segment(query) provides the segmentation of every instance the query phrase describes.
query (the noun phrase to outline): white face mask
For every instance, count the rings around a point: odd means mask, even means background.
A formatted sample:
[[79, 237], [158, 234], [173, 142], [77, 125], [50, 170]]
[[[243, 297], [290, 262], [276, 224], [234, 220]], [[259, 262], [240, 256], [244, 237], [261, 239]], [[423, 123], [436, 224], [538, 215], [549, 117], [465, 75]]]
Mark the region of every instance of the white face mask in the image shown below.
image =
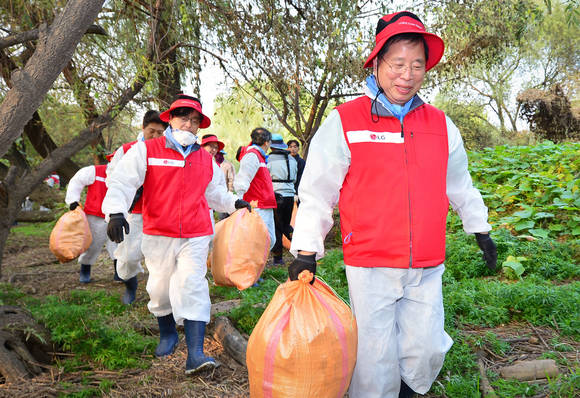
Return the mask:
[[171, 133], [175, 139], [180, 145], [184, 146], [188, 146], [196, 142], [198, 137], [194, 134], [188, 131], [176, 129], [172, 129]]

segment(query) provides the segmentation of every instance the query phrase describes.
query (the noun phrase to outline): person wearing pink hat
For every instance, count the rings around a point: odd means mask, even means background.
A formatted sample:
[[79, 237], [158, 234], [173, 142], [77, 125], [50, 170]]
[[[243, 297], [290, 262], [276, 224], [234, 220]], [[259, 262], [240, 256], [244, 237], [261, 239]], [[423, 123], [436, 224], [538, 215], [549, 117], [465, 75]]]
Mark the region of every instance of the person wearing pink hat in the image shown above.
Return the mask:
[[411, 12], [403, 11], [383, 16], [377, 23], [375, 46], [364, 65], [373, 71], [366, 80], [365, 95], [340, 105], [330, 113], [313, 138], [299, 188], [300, 205], [295, 222], [291, 253], [297, 256], [288, 269], [290, 280], [295, 280], [303, 269], [316, 273], [316, 260], [324, 256], [324, 239], [333, 224], [333, 207], [339, 206], [344, 259], [351, 303], [358, 325], [357, 360], [349, 391], [350, 398], [394, 398], [426, 393], [437, 376], [452, 342], [445, 330], [441, 280], [444, 269], [446, 219], [450, 203], [461, 218], [466, 233], [474, 234], [489, 268], [496, 268], [497, 248], [487, 232], [492, 228], [487, 221], [487, 209], [478, 190], [474, 188], [467, 166], [467, 158], [459, 130], [442, 111], [424, 102], [418, 95], [427, 71], [434, 67], [443, 56], [444, 44], [441, 38], [427, 31], [419, 18]]
[[209, 152], [211, 156], [215, 158], [216, 154], [224, 148], [225, 144], [218, 139], [216, 135], [211, 134], [207, 134], [202, 137], [202, 141], [201, 145], [205, 150]]
[[157, 318], [160, 331], [160, 341], [155, 351], [155, 356], [162, 357], [172, 354], [178, 342], [176, 324], [183, 324], [188, 351], [186, 363], [186, 375], [218, 365], [213, 358], [204, 355], [203, 346], [206, 324], [210, 319], [210, 302], [208, 282], [205, 277], [207, 270], [206, 263], [209, 245], [213, 231], [209, 214], [209, 207], [230, 213], [241, 207], [252, 209], [249, 204], [227, 191], [222, 172], [207, 151], [203, 150], [197, 142], [197, 129], [209, 127], [211, 120], [203, 114], [201, 104], [197, 98], [181, 94], [159, 118], [169, 124], [162, 137], [137, 142], [123, 157], [111, 175], [107, 178], [108, 190], [101, 209], [108, 219], [107, 234], [112, 241], [120, 243], [130, 231], [126, 218], [137, 189], [143, 185], [142, 201], [143, 235], [141, 247], [149, 273], [146, 289], [150, 298], [148, 308]]
[[[216, 156], [225, 146], [224, 142], [219, 141], [216, 135], [212, 134], [207, 134], [202, 137], [202, 141], [201, 146], [204, 149], [216, 160]], [[210, 218], [212, 223], [212, 227], [215, 231], [215, 221], [214, 210], [210, 208], [209, 210]], [[224, 175], [224, 185], [225, 183], [225, 173]], [[213, 246], [210, 242], [210, 248]], [[220, 166], [220, 170], [223, 171]], [[213, 240], [213, 234], [212, 237]]]

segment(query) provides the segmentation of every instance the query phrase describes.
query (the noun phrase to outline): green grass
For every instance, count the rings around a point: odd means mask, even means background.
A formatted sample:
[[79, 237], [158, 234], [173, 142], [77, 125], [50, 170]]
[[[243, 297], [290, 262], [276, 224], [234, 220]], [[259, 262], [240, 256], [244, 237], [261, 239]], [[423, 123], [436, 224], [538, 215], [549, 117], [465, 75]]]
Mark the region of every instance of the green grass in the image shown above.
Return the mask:
[[29, 223], [21, 222], [11, 228], [11, 235], [16, 236], [39, 237], [44, 237], [49, 236], [55, 224], [55, 221], [49, 221], [51, 222], [33, 223]]
[[42, 303], [36, 300], [28, 300], [27, 307], [36, 319], [40, 320], [50, 331], [54, 342], [58, 344], [62, 350], [75, 353], [75, 357], [61, 362], [64, 369], [68, 371], [84, 367], [88, 361], [93, 362], [96, 367], [112, 370], [128, 368], [146, 368], [150, 366], [150, 362], [142, 358], [142, 354], [152, 352], [156, 343], [156, 339], [152, 337], [145, 337], [131, 328], [127, 321], [127, 316], [129, 309], [120, 302], [118, 296], [104, 291], [90, 291], [72, 290], [66, 297], [47, 296]]

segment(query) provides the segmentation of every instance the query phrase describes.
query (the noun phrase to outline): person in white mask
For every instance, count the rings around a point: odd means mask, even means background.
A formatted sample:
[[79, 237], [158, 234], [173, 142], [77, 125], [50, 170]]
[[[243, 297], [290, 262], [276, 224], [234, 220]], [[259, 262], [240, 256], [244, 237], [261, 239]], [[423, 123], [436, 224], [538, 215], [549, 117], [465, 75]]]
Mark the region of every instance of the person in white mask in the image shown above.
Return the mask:
[[209, 213], [210, 207], [219, 211], [231, 213], [236, 209], [246, 207], [251, 212], [251, 206], [228, 191], [221, 171], [208, 152], [203, 150], [196, 142], [198, 129], [210, 127], [211, 120], [203, 113], [200, 101], [196, 98], [181, 94], [171, 105], [169, 109], [160, 115], [161, 120], [170, 123], [163, 137], [138, 142], [126, 153], [108, 180], [108, 192], [102, 207], [109, 223], [107, 233], [112, 241], [121, 242], [130, 231], [126, 218], [137, 189], [143, 185], [143, 235], [141, 247], [149, 273], [146, 289], [150, 298], [148, 308], [157, 318], [160, 330], [160, 341], [155, 351], [155, 356], [162, 357], [172, 354], [178, 342], [176, 324], [183, 324], [188, 350], [186, 365], [186, 374], [218, 366], [213, 358], [204, 355], [203, 346], [206, 324], [210, 319], [210, 303], [208, 283], [206, 279], [206, 262], [212, 229]]

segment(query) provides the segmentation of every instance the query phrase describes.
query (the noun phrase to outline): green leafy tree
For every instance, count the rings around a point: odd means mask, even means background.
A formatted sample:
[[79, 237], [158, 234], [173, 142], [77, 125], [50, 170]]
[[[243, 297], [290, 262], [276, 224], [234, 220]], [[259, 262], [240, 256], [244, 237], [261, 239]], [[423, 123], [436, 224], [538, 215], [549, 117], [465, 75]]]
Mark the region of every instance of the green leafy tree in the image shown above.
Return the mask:
[[[5, 95], [1, 107], [9, 106], [12, 101], [34, 100], [36, 104], [32, 108], [36, 142], [34, 148], [43, 159], [38, 162], [30, 162], [22, 145], [25, 141], [20, 139], [7, 148], [2, 148], [7, 154], [3, 160], [4, 172], [0, 186], [0, 256], [11, 227], [19, 212], [21, 203], [47, 175], [58, 168], [90, 143], [101, 139], [103, 130], [112, 126], [114, 121], [143, 88], [146, 94], [153, 86], [146, 86], [164, 58], [159, 56], [158, 29], [162, 20], [158, 18], [162, 0], [147, 1], [147, 18], [119, 20], [119, 9], [106, 7], [101, 12], [97, 21], [100, 31], [108, 34], [85, 35], [71, 57], [65, 53], [58, 53], [57, 44], [59, 39], [55, 17], [62, 9], [59, 4], [19, 2], [0, 5], [0, 16], [9, 34], [0, 41], [0, 57], [3, 81], [0, 88]], [[41, 113], [35, 112], [44, 97], [45, 92], [22, 91], [16, 71], [24, 65], [24, 72], [36, 76], [42, 76], [26, 69], [34, 65], [35, 55], [48, 51], [56, 51], [54, 64], [36, 65], [36, 68], [53, 70], [58, 78], [53, 84], [54, 78], [35, 89], [45, 88], [53, 99], [59, 99], [68, 104], [76, 104], [73, 121], [82, 120], [82, 129], [74, 131], [68, 130], [68, 137], [60, 146], [52, 139], [39, 114], [63, 110], [62, 106], [51, 109], [47, 101]], [[115, 34], [131, 25], [134, 29], [132, 35]], [[45, 26], [52, 23], [52, 27], [47, 35]], [[30, 29], [35, 22], [41, 24], [39, 28]], [[35, 140], [27, 132], [27, 137], [31, 143]], [[120, 5], [112, 1], [107, 6]], [[72, 21], [67, 20], [65, 26], [71, 25]], [[61, 64], [64, 58], [64, 70]], [[61, 118], [67, 117], [61, 113]]]
[[439, 93], [435, 99], [433, 105], [444, 111], [456, 125], [460, 131], [466, 148], [470, 150], [477, 150], [493, 146], [494, 142], [494, 135], [497, 135], [497, 129], [489, 123], [485, 114], [484, 105], [476, 102], [467, 103], [459, 101], [446, 93]]
[[349, 96], [356, 95], [365, 74], [362, 68], [362, 61], [372, 36], [367, 23], [383, 13], [380, 7], [370, 11], [371, 1], [362, 3], [342, 0], [322, 1], [301, 1], [275, 2], [260, 0], [252, 0], [242, 3], [231, 1], [202, 1], [201, 15], [208, 30], [213, 32], [207, 38], [222, 54], [221, 66], [237, 85], [244, 88], [264, 109], [273, 114], [284, 129], [303, 143], [307, 143], [318, 128], [324, 116], [331, 106]]

